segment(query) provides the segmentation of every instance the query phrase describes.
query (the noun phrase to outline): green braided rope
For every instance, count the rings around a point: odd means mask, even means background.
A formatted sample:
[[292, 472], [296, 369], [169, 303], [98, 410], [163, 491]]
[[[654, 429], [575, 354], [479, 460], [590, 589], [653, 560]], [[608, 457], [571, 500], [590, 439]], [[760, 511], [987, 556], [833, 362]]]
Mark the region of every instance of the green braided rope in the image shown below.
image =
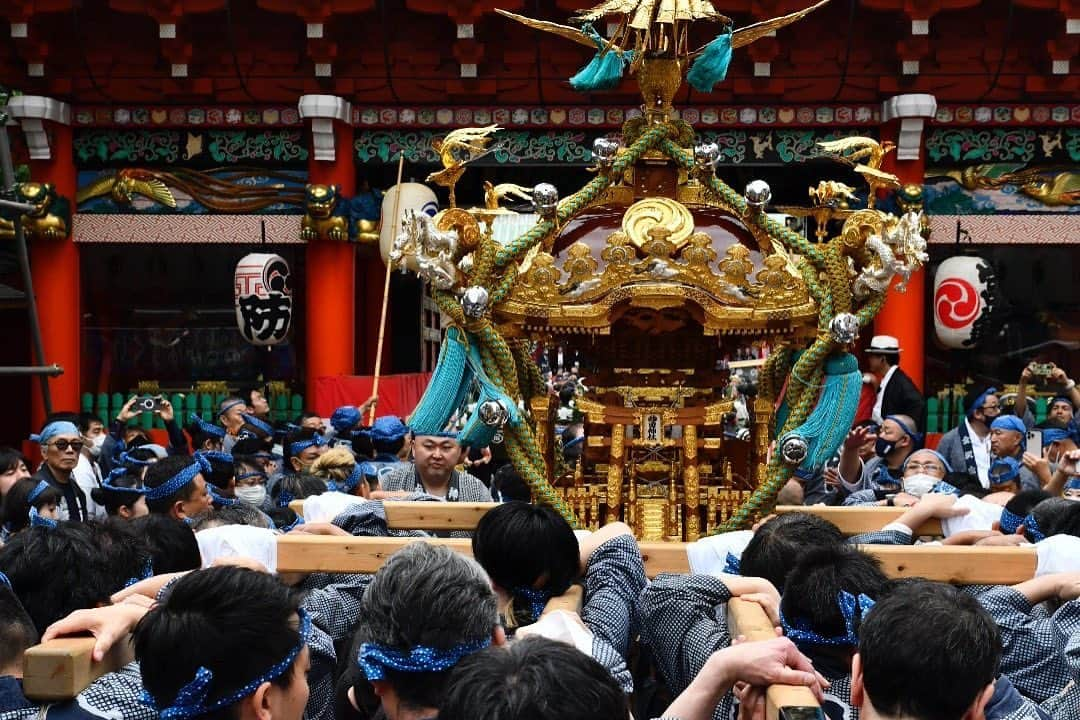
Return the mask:
[[518, 263], [512, 263], [505, 271], [490, 299], [490, 306], [493, 307], [500, 305], [510, 293], [518, 276]]
[[850, 312], [852, 304], [852, 293], [848, 277], [848, 265], [843, 253], [841, 241], [837, 239], [827, 243], [825, 250], [825, 270], [829, 285], [833, 292], [834, 308], [837, 314]]
[[575, 529], [580, 528], [580, 522], [573, 510], [547, 481], [547, 469], [531, 427], [526, 423], [522, 423], [514, 431], [505, 435], [504, 446], [515, 468], [533, 491], [533, 501], [551, 506]]
[[542, 219], [535, 225], [512, 242], [500, 249], [494, 260], [494, 268], [503, 268], [511, 262], [520, 260], [534, 245], [545, 240], [564, 224], [573, 218], [592, 202], [646, 152], [659, 144], [671, 130], [665, 126], [658, 126], [648, 130], [623, 153], [617, 158], [609, 172], [598, 175], [577, 192], [567, 198], [559, 204], [555, 220]]
[[760, 374], [759, 395], [770, 400], [775, 401], [778, 397], [783, 384], [783, 378], [787, 376], [792, 364], [791, 360], [792, 352], [791, 347], [783, 346], [776, 349], [768, 356]]

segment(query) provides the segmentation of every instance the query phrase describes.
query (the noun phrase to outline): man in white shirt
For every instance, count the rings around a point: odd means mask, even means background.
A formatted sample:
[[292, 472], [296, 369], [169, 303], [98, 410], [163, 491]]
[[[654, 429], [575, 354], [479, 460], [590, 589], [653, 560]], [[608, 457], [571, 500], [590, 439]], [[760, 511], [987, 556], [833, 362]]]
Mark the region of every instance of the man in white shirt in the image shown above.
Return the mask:
[[937, 449], [948, 461], [953, 468], [959, 469], [963, 468], [970, 476], [977, 477], [984, 488], [989, 488], [989, 471], [991, 459], [990, 446], [990, 424], [1000, 415], [1001, 407], [996, 388], [991, 387], [978, 391], [971, 391], [965, 399], [966, 416], [958, 427], [952, 429], [943, 436]]

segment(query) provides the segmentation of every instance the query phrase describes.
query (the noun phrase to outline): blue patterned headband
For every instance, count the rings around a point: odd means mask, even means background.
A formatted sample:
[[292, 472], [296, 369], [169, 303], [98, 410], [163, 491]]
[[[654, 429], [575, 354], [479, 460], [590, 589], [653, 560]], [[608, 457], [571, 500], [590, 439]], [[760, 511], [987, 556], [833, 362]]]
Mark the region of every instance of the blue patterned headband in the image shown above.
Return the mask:
[[232, 465], [234, 461], [232, 454], [218, 451], [209, 451], [199, 450], [194, 453], [194, 457], [198, 458], [202, 458], [208, 461], [216, 461]]
[[276, 502], [278, 507], [288, 507], [295, 498], [293, 494], [287, 490], [281, 489]]
[[859, 594], [857, 597], [846, 591], [842, 590], [837, 595], [837, 602], [844, 620], [845, 631], [843, 635], [832, 637], [824, 637], [811, 629], [807, 621], [799, 619], [795, 625], [788, 623], [781, 610], [780, 614], [781, 624], [785, 635], [794, 642], [815, 645], [848, 646], [858, 646], [858, 637], [854, 623], [857, 609], [861, 618], [865, 618], [866, 614], [876, 602], [864, 594]]
[[153, 501], [162, 500], [172, 496], [194, 480], [195, 476], [201, 473], [211, 471], [208, 460], [197, 454], [193, 463], [185, 467], [167, 481], [156, 487], [145, 487], [145, 494], [147, 500]]
[[[118, 459], [119, 462], [125, 465], [132, 465], [141, 467], [145, 467], [153, 464], [157, 460], [142, 460], [135, 458], [130, 455], [130, 451], [126, 451], [121, 453]], [[137, 448], [133, 448], [132, 450], [139, 449]]]
[[[950, 473], [954, 470], [951, 465], [945, 457], [939, 452], [935, 450], [927, 448], [923, 448], [915, 452], [928, 452], [932, 454], [942, 463], [946, 473]], [[906, 469], [908, 462], [915, 453], [913, 453], [907, 457], [904, 462], [902, 468]]]
[[944, 481], [940, 481], [931, 488], [930, 492], [933, 494], [950, 494], [959, 497], [961, 494], [959, 489], [949, 483]]
[[31, 435], [29, 439], [34, 442], [43, 445], [47, 444], [49, 440], [58, 435], [72, 435], [81, 436], [81, 433], [76, 425], [68, 421], [55, 421], [46, 425], [40, 433]]
[[206, 422], [198, 414], [192, 413], [189, 416], [189, 422], [194, 425], [205, 434], [220, 439], [224, 439], [226, 432], [223, 427]]
[[1064, 487], [1065, 490], [1076, 490], [1080, 489], [1080, 477], [1071, 477], [1066, 483]]
[[283, 533], [287, 533], [294, 529], [298, 526], [305, 523], [303, 517], [297, 514], [294, 520], [290, 523], [277, 527], [278, 530]]
[[51, 529], [54, 529], [58, 527], [58, 523], [54, 520], [41, 515], [35, 507], [31, 507], [29, 511], [29, 523], [30, 527], [43, 527]]
[[145, 488], [140, 485], [135, 487], [125, 487], [113, 485], [113, 481], [120, 476], [127, 475], [128, 471], [122, 467], [117, 467], [110, 471], [107, 477], [101, 483], [102, 488], [113, 492], [124, 493], [141, 496], [145, 494]]
[[409, 673], [430, 672], [443, 672], [455, 666], [462, 658], [488, 647], [491, 642], [490, 637], [470, 643], [463, 643], [447, 649], [440, 649], [427, 646], [416, 646], [406, 652], [375, 643], [362, 643], [357, 661], [367, 680], [372, 681], [385, 679], [387, 670]]
[[269, 436], [272, 436], [274, 432], [274, 428], [263, 420], [255, 416], [245, 413], [242, 416], [246, 423], [259, 430]]
[[[303, 648], [306, 644], [311, 633], [311, 619], [301, 607], [297, 611], [299, 618], [299, 642], [285, 657], [262, 674], [232, 693], [210, 704], [206, 703], [214, 679], [213, 672], [204, 666], [198, 668], [192, 681], [181, 688], [172, 704], [160, 710], [159, 714], [160, 720], [184, 720], [208, 714], [220, 709], [233, 705], [253, 693], [264, 683], [280, 677], [290, 669]], [[142, 699], [156, 707], [156, 701], [144, 690]]]
[[921, 433], [912, 430], [900, 417], [893, 415], [883, 418], [887, 420], [891, 420], [901, 427], [902, 431], [912, 439], [913, 444], [921, 449], [924, 437]]
[[42, 480], [41, 479], [28, 495], [26, 500], [28, 504], [32, 504], [40, 495], [51, 487], [46, 481]]
[[1000, 485], [1011, 482], [1017, 479], [1020, 474], [1021, 463], [1015, 458], [1009, 457], [993, 459], [989, 471], [989, 482], [991, 486]]
[[238, 406], [245, 406], [246, 408], [246, 403], [242, 400], [237, 399], [223, 406], [217, 413], [216, 417], [220, 418], [226, 414], [230, 410]]
[[13, 586], [10, 580], [6, 574], [0, 571], [0, 584], [5, 585], [13, 591]]
[[515, 598], [520, 598], [526, 601], [530, 604], [530, 611], [533, 623], [541, 616], [547, 602], [551, 597], [551, 593], [546, 590], [524, 586], [514, 587], [511, 593]]
[[295, 456], [307, 449], [311, 447], [319, 447], [327, 445], [329, 443], [323, 436], [316, 433], [312, 438], [306, 440], [302, 440], [291, 443], [289, 446], [290, 455]]
[[722, 572], [725, 574], [734, 575], [741, 575], [741, 558], [735, 555], [729, 551], [726, 556], [725, 565]]
[[143, 580], [153, 577], [154, 574], [152, 561], [152, 557], [148, 557], [145, 562], [141, 570], [139, 575], [128, 579], [124, 586], [125, 589]]
[[967, 409], [967, 417], [971, 418], [974, 414], [976, 410], [981, 409], [988, 396], [992, 395], [996, 395], [998, 391], [995, 387], [989, 387], [976, 397], [969, 407]]
[[1041, 529], [1036, 519], [1033, 514], [1029, 513], [1023, 520], [1023, 526], [1027, 532], [1036, 543], [1046, 539], [1046, 535]]
[[1016, 530], [1024, 523], [1024, 518], [1003, 507], [999, 521], [999, 526], [1002, 533], [1007, 534], [1015, 534]]
[[208, 482], [207, 487], [212, 499], [212, 503], [216, 506], [223, 507], [227, 507], [235, 505], [239, 503], [238, 499], [224, 497], [218, 492], [213, 484]]

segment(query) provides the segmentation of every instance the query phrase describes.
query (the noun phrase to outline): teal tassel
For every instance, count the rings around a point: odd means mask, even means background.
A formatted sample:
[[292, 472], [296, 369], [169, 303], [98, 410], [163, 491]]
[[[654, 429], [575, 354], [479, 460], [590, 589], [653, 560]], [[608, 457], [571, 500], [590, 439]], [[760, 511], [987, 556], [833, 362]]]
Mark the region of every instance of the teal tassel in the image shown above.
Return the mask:
[[688, 73], [687, 78], [689, 85], [699, 92], [706, 93], [712, 92], [714, 85], [725, 80], [732, 56], [732, 29], [728, 27], [704, 48], [700, 56], [695, 60]]
[[604, 52], [607, 42], [589, 25], [585, 25], [582, 29], [597, 46], [598, 50], [590, 62], [569, 80], [571, 87], [578, 91], [586, 91], [612, 89], [618, 86], [622, 79], [624, 68], [632, 60], [632, 53], [628, 51], [620, 53], [614, 48], [609, 48]]
[[861, 392], [862, 380], [856, 357], [848, 353], [842, 353], [826, 359], [824, 385], [815, 408], [803, 424], [787, 435], [799, 435], [808, 441], [809, 447], [807, 455], [801, 466], [806, 471], [815, 472], [829, 460], [846, 437], [854, 420]]
[[423, 395], [409, 419], [410, 428], [418, 434], [432, 434], [442, 432], [453, 415], [463, 403], [472, 382], [472, 371], [467, 365], [468, 350], [458, 328], [452, 328], [447, 331], [434, 372]]
[[[479, 388], [479, 392], [475, 402], [476, 409], [484, 402], [490, 400], [499, 401], [508, 411], [509, 416], [507, 424], [515, 428], [522, 420], [516, 402], [503, 392], [490, 378], [483, 369], [482, 360], [477, 349], [477, 343], [473, 342], [470, 347], [468, 359], [472, 374]], [[486, 447], [492, 443], [499, 428], [487, 425], [481, 421], [475, 411], [467, 420], [458, 437], [459, 442], [463, 445], [479, 448]]]

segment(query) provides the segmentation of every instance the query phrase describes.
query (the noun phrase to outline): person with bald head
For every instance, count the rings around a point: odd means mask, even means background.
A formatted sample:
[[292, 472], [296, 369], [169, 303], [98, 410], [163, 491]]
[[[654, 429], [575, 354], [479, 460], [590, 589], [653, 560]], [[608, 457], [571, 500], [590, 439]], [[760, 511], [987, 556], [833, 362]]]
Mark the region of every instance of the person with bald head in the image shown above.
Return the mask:
[[[852, 430], [842, 446], [838, 471], [843, 489], [850, 493], [844, 504], [848, 505], [879, 501], [900, 491], [904, 465], [909, 456], [922, 446], [922, 438], [913, 419], [905, 415], [891, 415], [885, 418], [876, 434], [867, 427], [858, 427]], [[858, 448], [872, 439], [875, 446], [875, 456], [864, 463], [858, 455]]]

